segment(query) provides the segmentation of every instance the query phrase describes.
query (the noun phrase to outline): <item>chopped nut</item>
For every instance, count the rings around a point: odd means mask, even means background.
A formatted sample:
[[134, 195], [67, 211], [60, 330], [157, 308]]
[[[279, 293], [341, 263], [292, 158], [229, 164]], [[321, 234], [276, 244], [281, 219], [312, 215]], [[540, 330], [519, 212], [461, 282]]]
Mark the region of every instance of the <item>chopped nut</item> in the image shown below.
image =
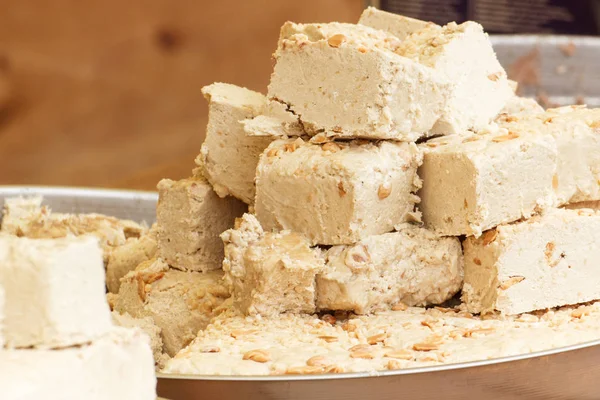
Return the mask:
[[501, 290], [506, 290], [512, 286], [513, 286], [525, 280], [525, 277], [521, 276], [512, 276], [507, 280], [502, 282], [499, 286]]
[[349, 351], [352, 352], [366, 350], [370, 350], [370, 345], [366, 344], [359, 344], [350, 348]]
[[358, 51], [364, 54], [368, 52], [368, 49], [364, 47], [360, 47], [359, 46]]
[[397, 302], [392, 308], [393, 311], [404, 311], [408, 309], [408, 307], [405, 303], [401, 302]]
[[278, 155], [279, 153], [279, 149], [273, 148], [267, 152], [267, 156], [269, 157], [273, 157]]
[[579, 307], [579, 308], [574, 310], [571, 312], [571, 316], [574, 318], [581, 318], [590, 314], [591, 312], [590, 308], [588, 307]]
[[553, 177], [552, 182], [552, 186], [554, 190], [558, 189], [559, 182], [558, 180], [558, 176], [555, 174]]
[[387, 333], [381, 333], [379, 334], [373, 335], [367, 338], [367, 342], [371, 345], [374, 345], [378, 343], [386, 341], [384, 340], [389, 337], [389, 334]]
[[467, 209], [468, 207], [468, 203], [466, 199], [464, 199], [464, 208]]
[[396, 350], [389, 351], [384, 354], [384, 357], [407, 360], [411, 360], [415, 357], [411, 351], [404, 349], [398, 349]]
[[373, 359], [376, 357], [375, 356], [371, 351], [363, 350], [358, 350], [360, 351], [355, 351], [350, 353], [350, 357], [353, 358], [369, 359]]
[[401, 364], [397, 361], [395, 360], [389, 360], [387, 364], [387, 369], [390, 370], [396, 370], [401, 368]]
[[462, 336], [466, 338], [471, 338], [474, 334], [476, 335], [480, 334], [482, 335], [486, 335], [494, 332], [495, 330], [492, 328], [477, 328], [475, 329], [471, 329], [464, 332]]
[[163, 278], [165, 274], [165, 272], [159, 272], [161, 273], [157, 273], [150, 275], [146, 281], [147, 284], [151, 284]]
[[313, 137], [312, 137], [310, 141], [316, 144], [320, 144], [328, 142], [328, 138], [322, 133], [320, 133]]
[[481, 264], [482, 266], [482, 263], [480, 259], [478, 258], [474, 258], [473, 261], [475, 264], [480, 266]]
[[488, 75], [488, 79], [492, 80], [493, 81], [498, 81], [502, 76], [503, 75], [502, 72], [498, 72]]
[[237, 338], [241, 336], [246, 335], [254, 334], [260, 332], [257, 330], [235, 330], [230, 332], [230, 336], [237, 339]]
[[336, 317], [330, 314], [324, 314], [320, 319], [325, 322], [329, 323], [333, 325], [335, 324], [337, 320]]
[[341, 150], [341, 147], [335, 143], [333, 142], [327, 142], [321, 147], [323, 151], [329, 151], [333, 153], [334, 153]]
[[346, 322], [342, 324], [342, 328], [343, 330], [348, 332], [352, 332], [356, 331], [357, 328], [356, 327], [354, 324], [351, 324], [347, 322]]
[[520, 135], [516, 133], [511, 131], [508, 134], [504, 135], [498, 136], [492, 139], [492, 141], [497, 143], [506, 141], [518, 138], [519, 136]]
[[251, 360], [256, 362], [263, 363], [267, 362], [271, 360], [270, 354], [267, 350], [255, 349], [257, 350], [253, 350], [246, 352], [243, 356], [243, 360]]
[[430, 342], [424, 342], [422, 343], [417, 343], [413, 345], [413, 350], [418, 351], [430, 351], [439, 349], [439, 344]]
[[426, 146], [433, 148], [437, 147], [438, 145], [437, 143], [433, 142], [428, 142], [427, 141]]
[[317, 337], [329, 343], [338, 341], [338, 337], [334, 336], [322, 335]]
[[325, 368], [321, 366], [299, 366], [297, 367], [291, 367], [286, 370], [285, 374], [291, 375], [310, 374], [317, 374], [325, 372]]
[[145, 283], [142, 277], [142, 276], [137, 275], [139, 276], [136, 276], [137, 285], [137, 289], [138, 295], [142, 301], [145, 301], [146, 300], [146, 296]]
[[467, 138], [462, 141], [462, 143], [465, 143], [472, 142], [480, 140], [480, 137], [476, 135], [474, 135], [472, 136]]
[[482, 238], [483, 245], [486, 246], [493, 242], [497, 237], [498, 236], [498, 232], [496, 229], [492, 229], [490, 230], [485, 232]]
[[345, 372], [344, 368], [336, 365], [330, 365], [325, 368], [325, 373], [343, 373]]
[[346, 191], [344, 188], [343, 182], [340, 181], [337, 186], [338, 188], [338, 192], [340, 197], [341, 197], [345, 196], [347, 192]]
[[421, 323], [422, 326], [425, 326], [431, 329], [433, 329], [435, 325], [438, 321], [439, 320], [422, 320]]
[[545, 252], [544, 250], [545, 257], [547, 262], [551, 264], [551, 266], [555, 266], [553, 265], [552, 264], [552, 259], [553, 253], [555, 249], [555, 243], [551, 242], [548, 242], [545, 247]]
[[392, 190], [391, 185], [388, 184], [388, 185], [383, 184], [379, 186], [378, 191], [378, 198], [382, 200], [390, 196]]
[[531, 314], [523, 314], [516, 318], [516, 321], [521, 322], [532, 323], [540, 321], [538, 320], [540, 319], [536, 316]]
[[309, 366], [317, 366], [322, 367], [326, 366], [330, 364], [324, 356], [318, 355], [320, 356], [314, 356], [310, 358], [305, 363]]
[[346, 37], [342, 34], [336, 34], [332, 36], [327, 40], [327, 41], [330, 47], [339, 48], [342, 44], [342, 43], [346, 41]]
[[298, 146], [295, 142], [293, 143], [288, 143], [284, 144], [284, 151], [287, 152], [294, 152], [298, 147]]

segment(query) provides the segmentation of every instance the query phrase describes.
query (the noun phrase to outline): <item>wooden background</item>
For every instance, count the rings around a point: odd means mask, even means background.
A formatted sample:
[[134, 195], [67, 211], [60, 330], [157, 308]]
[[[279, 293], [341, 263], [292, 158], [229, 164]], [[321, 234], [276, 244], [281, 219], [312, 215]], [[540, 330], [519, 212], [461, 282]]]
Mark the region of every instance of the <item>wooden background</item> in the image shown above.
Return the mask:
[[0, 184], [33, 184], [116, 187], [152, 190], [161, 177], [179, 178], [188, 176], [203, 139], [207, 113], [206, 103], [200, 91], [201, 87], [215, 81], [229, 82], [264, 92], [272, 69], [271, 55], [275, 48], [280, 26], [287, 20], [302, 22], [356, 21], [362, 10], [364, 0], [305, 0], [301, 1], [231, 0], [208, 1], [174, 0], [34, 0], [0, 0]]

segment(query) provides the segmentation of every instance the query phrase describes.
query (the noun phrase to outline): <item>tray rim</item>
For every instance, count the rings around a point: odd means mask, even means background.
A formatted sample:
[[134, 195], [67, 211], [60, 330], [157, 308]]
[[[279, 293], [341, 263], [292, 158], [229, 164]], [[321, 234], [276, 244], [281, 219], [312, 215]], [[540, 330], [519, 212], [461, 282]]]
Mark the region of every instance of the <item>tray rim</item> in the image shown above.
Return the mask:
[[[451, 370], [474, 368], [554, 355], [560, 353], [579, 350], [596, 346], [600, 346], [600, 339], [529, 353], [491, 359], [422, 367], [409, 368], [390, 371], [370, 371], [335, 374], [303, 375], [296, 375], [292, 376], [282, 375], [207, 375], [173, 374], [157, 372], [157, 379], [212, 381], [260, 381], [264, 382], [275, 381], [315, 381], [385, 377], [439, 372]], [[109, 197], [135, 200], [158, 201], [158, 193], [150, 191], [102, 188], [57, 186], [0, 185], [0, 195], [4, 196], [36, 194], [43, 195], [57, 195], [87, 197]]]

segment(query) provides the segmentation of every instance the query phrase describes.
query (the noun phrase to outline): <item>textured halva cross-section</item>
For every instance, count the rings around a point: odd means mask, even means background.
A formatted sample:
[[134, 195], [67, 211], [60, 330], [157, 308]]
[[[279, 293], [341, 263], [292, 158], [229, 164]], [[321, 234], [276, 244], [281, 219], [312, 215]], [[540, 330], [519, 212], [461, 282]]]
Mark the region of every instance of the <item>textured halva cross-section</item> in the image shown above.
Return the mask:
[[333, 245], [354, 243], [368, 236], [392, 231], [394, 226], [415, 217], [413, 210], [419, 198], [413, 193], [422, 185], [416, 173], [417, 167], [421, 164], [422, 156], [415, 144], [403, 142], [329, 142], [321, 145], [305, 142], [301, 138], [275, 141], [264, 151], [259, 162], [256, 180], [257, 192], [255, 208], [257, 217], [265, 230], [289, 230], [302, 234], [313, 244]]
[[478, 313], [496, 310], [506, 314], [515, 314], [600, 299], [600, 277], [597, 263], [600, 258], [600, 215], [597, 211], [586, 209], [573, 210], [553, 209], [540, 216], [512, 224], [498, 226], [477, 239], [470, 237], [464, 242], [465, 280], [462, 299], [469, 311]]

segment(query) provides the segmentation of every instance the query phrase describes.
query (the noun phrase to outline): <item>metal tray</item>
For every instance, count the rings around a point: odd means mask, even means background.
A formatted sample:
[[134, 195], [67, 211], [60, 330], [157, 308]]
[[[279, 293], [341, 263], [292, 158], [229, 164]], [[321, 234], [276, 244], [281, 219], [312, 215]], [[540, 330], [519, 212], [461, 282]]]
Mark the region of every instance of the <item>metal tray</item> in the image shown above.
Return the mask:
[[[312, 376], [236, 377], [158, 375], [158, 395], [171, 400], [202, 399], [236, 400], [247, 399], [309, 399], [313, 400], [392, 399], [469, 399], [574, 399], [583, 400], [600, 399], [600, 340], [526, 355], [468, 363], [382, 372], [376, 376], [363, 373]], [[154, 222], [157, 197], [156, 193], [144, 192], [70, 188], [12, 187], [0, 187], [0, 205], [4, 203], [4, 198], [21, 195], [43, 195], [46, 203], [56, 212], [96, 212], [139, 221]]]

